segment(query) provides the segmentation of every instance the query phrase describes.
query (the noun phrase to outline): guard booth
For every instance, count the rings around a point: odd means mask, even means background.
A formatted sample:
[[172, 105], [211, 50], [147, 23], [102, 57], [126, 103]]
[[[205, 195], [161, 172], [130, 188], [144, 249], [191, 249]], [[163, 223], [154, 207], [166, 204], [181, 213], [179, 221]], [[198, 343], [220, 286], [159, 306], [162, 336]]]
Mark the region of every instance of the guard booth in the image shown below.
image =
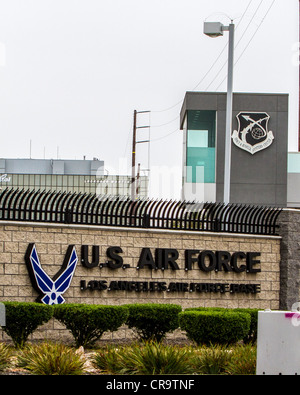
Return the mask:
[[[281, 207], [287, 207], [288, 112], [288, 104], [289, 96], [285, 94], [263, 94], [235, 93], [233, 99], [233, 121], [231, 159], [231, 194], [230, 203], [254, 204]], [[226, 117], [226, 93], [187, 92], [185, 97], [180, 116], [181, 128], [183, 132], [183, 173], [182, 198], [189, 201], [223, 202], [225, 143]]]

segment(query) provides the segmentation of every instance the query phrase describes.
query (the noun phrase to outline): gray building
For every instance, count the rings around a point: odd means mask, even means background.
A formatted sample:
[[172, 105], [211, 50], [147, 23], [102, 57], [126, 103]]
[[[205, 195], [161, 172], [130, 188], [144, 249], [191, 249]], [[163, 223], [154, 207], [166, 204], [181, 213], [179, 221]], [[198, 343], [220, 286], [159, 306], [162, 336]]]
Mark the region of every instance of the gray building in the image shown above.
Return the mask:
[[[288, 141], [288, 102], [289, 96], [285, 94], [259, 94], [235, 93], [233, 100], [233, 127], [232, 134], [230, 202], [235, 203], [266, 205], [280, 207], [287, 207]], [[226, 93], [187, 92], [185, 97], [180, 116], [181, 128], [183, 132], [183, 199], [190, 200], [217, 202], [223, 202], [226, 113]]]
[[96, 159], [90, 160], [71, 160], [37, 159], [8, 159], [0, 158], [0, 173], [23, 174], [31, 174], [66, 175], [104, 175], [104, 161]]
[[[66, 192], [93, 193], [101, 195], [123, 196], [127, 197], [131, 196], [131, 176], [105, 174], [104, 161], [96, 159], [90, 160], [69, 160], [35, 159], [8, 159], [2, 158], [0, 161], [0, 189], [11, 188], [45, 190], [56, 190]], [[138, 186], [137, 196], [142, 198], [148, 196], [148, 177], [142, 176], [137, 180]]]

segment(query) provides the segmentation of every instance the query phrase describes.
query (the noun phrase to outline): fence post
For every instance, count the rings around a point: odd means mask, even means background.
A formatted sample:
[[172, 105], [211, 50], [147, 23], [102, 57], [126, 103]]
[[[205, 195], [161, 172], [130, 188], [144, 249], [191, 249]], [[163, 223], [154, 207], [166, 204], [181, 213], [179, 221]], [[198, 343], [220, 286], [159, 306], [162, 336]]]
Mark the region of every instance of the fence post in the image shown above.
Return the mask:
[[72, 222], [72, 211], [70, 209], [66, 209], [64, 215], [64, 223], [67, 224], [71, 224]]
[[220, 232], [221, 230], [221, 223], [220, 219], [216, 218], [217, 219], [213, 220], [213, 231], [216, 232]]
[[144, 214], [143, 219], [143, 227], [146, 228], [150, 228], [150, 215], [148, 214]]

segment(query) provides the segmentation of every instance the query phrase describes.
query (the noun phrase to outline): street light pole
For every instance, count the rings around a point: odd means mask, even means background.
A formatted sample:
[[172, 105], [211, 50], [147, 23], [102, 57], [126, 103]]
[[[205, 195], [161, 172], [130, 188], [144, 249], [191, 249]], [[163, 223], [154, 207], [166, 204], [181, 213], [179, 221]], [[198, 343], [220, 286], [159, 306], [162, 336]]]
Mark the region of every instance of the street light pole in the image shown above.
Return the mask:
[[[225, 144], [224, 174], [224, 203], [229, 205], [230, 201], [231, 165], [231, 146], [232, 122], [233, 100], [233, 79], [234, 57], [234, 40], [235, 26], [231, 23], [228, 28], [229, 32], [229, 40], [228, 63], [228, 71], [227, 94], [226, 121]], [[225, 26], [224, 30], [228, 29]]]
[[229, 43], [228, 60], [227, 95], [226, 118], [225, 143], [224, 173], [224, 192], [223, 199], [225, 204], [230, 204], [230, 185], [231, 181], [230, 177], [231, 173], [231, 148], [232, 122], [233, 100], [233, 80], [234, 58], [234, 44], [235, 26], [232, 20], [230, 26], [225, 26], [219, 22], [204, 22], [204, 33], [210, 37], [214, 38], [222, 36], [224, 31], [229, 31]]

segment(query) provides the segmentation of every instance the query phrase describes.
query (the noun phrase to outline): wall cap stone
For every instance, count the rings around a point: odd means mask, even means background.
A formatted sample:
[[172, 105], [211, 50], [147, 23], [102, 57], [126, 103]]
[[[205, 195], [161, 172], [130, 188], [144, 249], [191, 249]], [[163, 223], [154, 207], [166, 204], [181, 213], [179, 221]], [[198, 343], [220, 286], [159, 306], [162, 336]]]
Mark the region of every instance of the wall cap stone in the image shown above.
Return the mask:
[[[236, 238], [249, 238], [266, 239], [281, 240], [283, 236], [261, 235], [251, 234], [237, 233], [217, 232], [201, 231], [173, 230], [164, 229], [146, 228], [123, 227], [107, 226], [83, 225], [71, 224], [51, 223], [16, 221], [0, 221], [0, 226], [9, 226], [40, 227], [56, 228], [75, 229], [81, 229], [99, 231], [103, 230], [106, 231], [117, 231], [132, 232], [149, 233], [168, 234], [181, 235], [179, 234], [190, 235], [199, 235], [214, 236]], [[300, 209], [296, 211], [300, 213]]]

